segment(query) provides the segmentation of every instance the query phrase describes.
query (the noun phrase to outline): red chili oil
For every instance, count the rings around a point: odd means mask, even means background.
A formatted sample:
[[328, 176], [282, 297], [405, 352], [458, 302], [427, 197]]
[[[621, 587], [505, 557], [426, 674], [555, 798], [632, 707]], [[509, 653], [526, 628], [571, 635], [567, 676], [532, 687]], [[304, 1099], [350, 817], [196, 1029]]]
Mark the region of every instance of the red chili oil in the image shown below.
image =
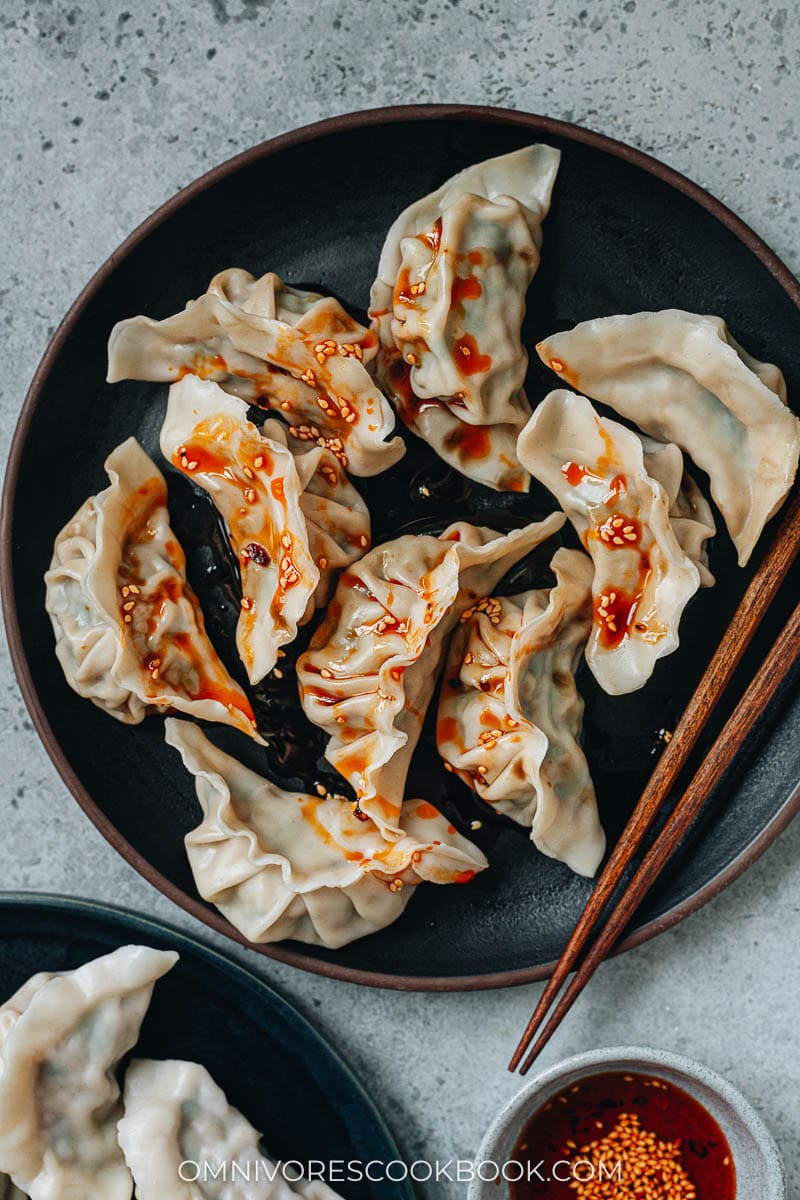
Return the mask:
[[[525, 1166], [524, 1178], [509, 1182], [511, 1200], [592, 1200], [610, 1196], [623, 1198], [646, 1195], [655, 1199], [735, 1200], [736, 1178], [732, 1153], [724, 1132], [708, 1110], [684, 1090], [656, 1076], [610, 1072], [589, 1076], [564, 1089], [529, 1118], [510, 1157]], [[629, 1167], [629, 1191], [625, 1186], [626, 1164], [624, 1151], [615, 1150], [611, 1159], [620, 1162], [618, 1178], [601, 1180], [597, 1168], [591, 1180], [588, 1166], [574, 1166], [593, 1158], [588, 1146], [618, 1131], [618, 1141], [621, 1127], [642, 1129], [661, 1144], [678, 1143], [678, 1151], [671, 1151], [689, 1182], [646, 1191], [632, 1187]], [[653, 1165], [659, 1160], [654, 1151]]]

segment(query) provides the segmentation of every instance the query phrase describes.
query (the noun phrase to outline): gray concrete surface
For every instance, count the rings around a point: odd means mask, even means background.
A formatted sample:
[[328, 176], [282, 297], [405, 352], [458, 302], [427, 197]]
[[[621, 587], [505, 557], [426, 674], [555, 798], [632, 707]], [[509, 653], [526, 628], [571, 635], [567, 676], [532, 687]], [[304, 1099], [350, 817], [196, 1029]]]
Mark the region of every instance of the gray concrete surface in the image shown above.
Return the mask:
[[[646, 149], [693, 177], [734, 207], [797, 270], [797, 223], [800, 210], [798, 74], [800, 31], [793, 7], [721, 0], [627, 0], [615, 4], [581, 0], [394, 0], [293, 3], [289, 0], [78, 0], [74, 3], [4, 1], [0, 8], [3, 43], [1, 150], [2, 160], [4, 370], [0, 371], [0, 452], [3, 462], [27, 383], [54, 327], [78, 289], [121, 239], [158, 204], [203, 170], [266, 136], [339, 112], [392, 102], [467, 101], [519, 107], [581, 122]], [[748, 874], [693, 919], [633, 954], [606, 965], [542, 1062], [594, 1045], [627, 1042], [662, 1044], [702, 1059], [737, 1083], [758, 1106], [782, 1147], [795, 1195], [800, 1194], [800, 1050], [797, 1027], [800, 968], [794, 949], [800, 899], [800, 822]], [[340, 1048], [373, 1092], [408, 1156], [469, 1157], [490, 1117], [518, 1086], [503, 1065], [537, 990], [420, 997], [367, 990], [310, 977], [229, 948], [296, 1002]], [[210, 936], [145, 884], [106, 844], [73, 803], [36, 739], [4, 652], [0, 698], [1, 886], [81, 894], [130, 906]], [[464, 1194], [455, 1184], [423, 1193], [448, 1198]]]

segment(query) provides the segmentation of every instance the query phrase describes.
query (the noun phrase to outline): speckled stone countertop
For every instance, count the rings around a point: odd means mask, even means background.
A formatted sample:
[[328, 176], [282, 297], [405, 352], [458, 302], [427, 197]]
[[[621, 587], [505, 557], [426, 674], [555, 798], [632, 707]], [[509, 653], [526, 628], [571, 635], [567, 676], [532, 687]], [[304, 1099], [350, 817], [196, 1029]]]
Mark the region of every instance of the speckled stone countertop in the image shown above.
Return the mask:
[[[390, 103], [461, 101], [516, 107], [579, 122], [649, 151], [703, 184], [752, 224], [794, 271], [798, 271], [800, 26], [791, 6], [711, 0], [436, 0], [335, 0], [65, 0], [5, 0], [0, 8], [3, 45], [2, 160], [4, 368], [0, 373], [0, 453], [4, 459], [27, 384], [57, 322], [81, 286], [127, 233], [161, 202], [208, 167], [271, 135], [336, 113]], [[786, 1159], [792, 1196], [800, 1191], [800, 1038], [797, 1020], [800, 971], [791, 943], [800, 907], [800, 821], [747, 874], [700, 913], [645, 947], [604, 966], [542, 1062], [600, 1044], [658, 1044], [700, 1058], [741, 1087], [771, 1126]], [[470, 1157], [494, 1111], [519, 1087], [503, 1065], [539, 989], [457, 995], [411, 995], [362, 989], [302, 974], [224, 944], [224, 948], [275, 984], [338, 1046], [376, 1097], [407, 1157]], [[222, 943], [160, 896], [114, 853], [78, 809], [38, 743], [3, 649], [0, 730], [1, 875], [3, 887], [85, 894], [150, 913]], [[427, 1197], [461, 1197], [463, 1184], [419, 1189]]]

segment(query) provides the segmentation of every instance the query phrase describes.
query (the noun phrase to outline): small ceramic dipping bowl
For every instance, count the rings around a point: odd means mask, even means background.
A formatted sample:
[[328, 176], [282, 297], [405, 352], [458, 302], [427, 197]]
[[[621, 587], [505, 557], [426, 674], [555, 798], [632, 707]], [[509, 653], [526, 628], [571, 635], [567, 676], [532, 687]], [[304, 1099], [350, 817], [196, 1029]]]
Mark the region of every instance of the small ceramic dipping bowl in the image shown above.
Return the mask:
[[[487, 1132], [478, 1155], [479, 1162], [502, 1164], [513, 1160], [515, 1147], [526, 1123], [536, 1111], [565, 1089], [587, 1077], [608, 1072], [632, 1073], [658, 1077], [683, 1089], [705, 1107], [726, 1135], [732, 1154], [737, 1176], [736, 1200], [786, 1200], [786, 1182], [782, 1160], [772, 1136], [750, 1103], [727, 1081], [700, 1063], [665, 1050], [639, 1047], [617, 1047], [590, 1051], [567, 1059], [532, 1078], [499, 1114]], [[509, 1200], [510, 1188], [507, 1182], [474, 1178], [469, 1187], [468, 1200]]]

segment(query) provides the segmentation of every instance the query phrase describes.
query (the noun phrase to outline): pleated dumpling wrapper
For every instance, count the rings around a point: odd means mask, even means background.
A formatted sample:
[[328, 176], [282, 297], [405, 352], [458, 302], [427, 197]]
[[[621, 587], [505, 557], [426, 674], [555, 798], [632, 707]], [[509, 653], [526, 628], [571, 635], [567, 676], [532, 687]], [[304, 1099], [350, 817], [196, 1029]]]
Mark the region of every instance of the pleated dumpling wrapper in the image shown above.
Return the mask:
[[371, 521], [366, 502], [350, 480], [345, 469], [328, 449], [312, 443], [298, 442], [288, 437], [287, 428], [279, 419], [267, 418], [262, 427], [262, 434], [291, 450], [301, 485], [300, 506], [306, 521], [310, 551], [321, 576], [313, 597], [316, 608], [325, 606], [330, 598], [340, 571], [364, 555], [371, 545]]
[[600, 417], [586, 398], [560, 389], [549, 394], [536, 411], [520, 437], [518, 453], [533, 475], [553, 493], [570, 519], [594, 563], [593, 597], [594, 601], [593, 626], [586, 653], [587, 663], [603, 689], [612, 696], [641, 689], [650, 677], [657, 660], [673, 652], [679, 644], [679, 622], [685, 606], [700, 586], [700, 570], [681, 547], [670, 522], [670, 501], [663, 486], [646, 471], [643, 445], [639, 436], [618, 423]]
[[295, 639], [299, 625], [310, 618], [317, 603], [325, 603], [332, 589], [332, 572], [362, 556], [369, 545], [369, 514], [337, 459], [321, 446], [294, 456], [288, 447], [284, 427], [276, 420], [267, 421], [262, 432], [248, 420], [246, 403], [222, 390], [216, 383], [189, 376], [171, 387], [159, 444], [166, 459], [209, 493], [226, 526], [239, 569], [242, 588], [241, 611], [237, 626], [237, 647], [251, 683], [257, 683], [274, 667], [279, 650]]
[[325, 756], [354, 789], [358, 806], [390, 840], [403, 836], [399, 818], [409, 766], [442, 664], [444, 643], [465, 609], [490, 592], [511, 567], [564, 525], [564, 514], [553, 513], [545, 519], [505, 534], [457, 522], [439, 536], [407, 535], [377, 546], [343, 574], [327, 613], [313, 637], [309, 650], [298, 658], [297, 673], [301, 702], [308, 718], [330, 736]]
[[683, 455], [674, 443], [662, 443], [640, 434], [643, 450], [643, 459], [646, 472], [663, 487], [667, 497], [671, 527], [679, 544], [698, 569], [702, 588], [714, 586], [715, 580], [710, 568], [707, 543], [716, 533], [715, 520], [709, 503], [691, 474], [686, 470]]
[[174, 966], [178, 955], [131, 944], [66, 973], [35, 975], [0, 1008], [0, 1168], [34, 1200], [130, 1200], [134, 1187], [116, 1138], [116, 1124], [121, 1111], [115, 1068], [136, 1042], [156, 982]]
[[321, 1181], [296, 1179], [293, 1166], [274, 1162], [261, 1151], [262, 1136], [231, 1103], [203, 1065], [175, 1060], [133, 1060], [125, 1076], [124, 1115], [118, 1124], [119, 1140], [136, 1184], [136, 1200], [295, 1200], [338, 1200], [338, 1195]]
[[536, 347], [541, 358], [565, 381], [588, 396], [607, 405], [654, 438], [678, 445], [708, 474], [712, 496], [724, 518], [742, 566], [746, 564], [767, 521], [782, 504], [795, 478], [800, 454], [800, 422], [787, 405], [785, 380], [778, 366], [756, 360], [733, 339], [723, 319], [672, 309], [594, 319], [545, 339]]
[[499, 490], [527, 491], [529, 476], [517, 459], [516, 439], [531, 412], [523, 387], [529, 357], [520, 340], [527, 290], [539, 264], [543, 230], [561, 154], [548, 146], [534, 145], [469, 167], [402, 212], [388, 232], [370, 297], [370, 314], [379, 337], [378, 376], [405, 423], [450, 464], [474, 480]]
[[359, 819], [341, 797], [288, 793], [214, 746], [196, 725], [170, 718], [166, 723], [166, 741], [181, 753], [185, 767], [195, 778], [197, 796], [203, 812], [203, 822], [187, 834], [185, 842], [198, 893], [218, 908], [252, 943], [274, 942], [288, 938], [335, 949], [389, 925], [400, 916], [419, 882], [466, 883], [488, 865], [482, 853], [456, 830], [433, 806], [422, 800], [405, 800], [398, 818], [404, 830], [398, 841], [387, 842], [371, 820]]
[[584, 706], [575, 684], [574, 671], [591, 629], [593, 565], [584, 553], [561, 548], [550, 564], [556, 576], [556, 586], [511, 597], [491, 597], [464, 613], [452, 639], [442, 685], [437, 722], [437, 746], [444, 760], [477, 795], [496, 809], [531, 830], [531, 840], [543, 853], [563, 861], [579, 874], [593, 876], [604, 854], [605, 840], [588, 765], [579, 743]]
[[159, 321], [141, 315], [119, 322], [111, 332], [108, 350], [108, 380], [139, 379], [173, 383], [189, 373], [218, 382], [225, 390], [263, 408], [278, 410], [288, 423], [291, 439], [325, 445], [352, 474], [370, 477], [391, 467], [403, 454], [406, 447], [399, 436], [387, 440], [395, 425], [392, 409], [363, 365], [375, 354], [376, 335], [351, 318], [335, 299], [292, 289], [272, 273], [256, 279], [246, 271], [231, 268], [215, 276], [206, 292], [178, 314]]
[[122, 722], [136, 725], [149, 713], [177, 710], [199, 718], [231, 725], [259, 740], [252, 707], [243, 690], [230, 676], [208, 638], [199, 604], [186, 580], [185, 555], [169, 523], [166, 483], [161, 473], [134, 438], [130, 438], [114, 450], [105, 463], [111, 486], [85, 503], [57, 537], [51, 567], [45, 576], [46, 604], [56, 637], [56, 652], [70, 687]]

